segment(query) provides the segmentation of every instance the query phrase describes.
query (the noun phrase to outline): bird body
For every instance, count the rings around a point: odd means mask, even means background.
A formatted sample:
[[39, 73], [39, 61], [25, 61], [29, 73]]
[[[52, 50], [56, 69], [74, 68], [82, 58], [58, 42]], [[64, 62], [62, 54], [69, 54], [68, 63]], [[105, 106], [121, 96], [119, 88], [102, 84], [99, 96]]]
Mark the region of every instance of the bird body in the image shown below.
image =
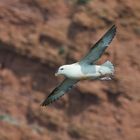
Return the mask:
[[55, 88], [47, 98], [43, 101], [42, 106], [45, 106], [53, 102], [58, 99], [62, 96], [68, 91], [78, 82], [81, 80], [85, 79], [104, 80], [111, 80], [111, 75], [115, 74], [114, 73], [114, 68], [113, 64], [109, 61], [107, 61], [101, 65], [96, 65], [96, 61], [100, 58], [109, 45], [113, 39], [115, 35], [116, 31], [116, 27], [114, 24], [101, 38], [101, 39], [94, 44], [89, 51], [79, 62], [67, 65], [60, 66], [56, 73], [55, 74], [56, 76], [61, 75], [63, 75], [65, 78], [62, 83]]
[[[64, 65], [59, 68], [57, 73], [55, 73], [56, 76], [61, 75], [63, 75], [68, 78], [73, 79], [81, 80], [92, 79], [96, 79], [101, 77], [105, 75], [111, 75], [113, 74], [113, 70], [109, 67], [106, 65], [107, 66], [103, 65], [92, 65], [86, 64], [75, 63], [68, 65]], [[112, 65], [111, 61], [110, 64], [108, 61], [109, 65]]]

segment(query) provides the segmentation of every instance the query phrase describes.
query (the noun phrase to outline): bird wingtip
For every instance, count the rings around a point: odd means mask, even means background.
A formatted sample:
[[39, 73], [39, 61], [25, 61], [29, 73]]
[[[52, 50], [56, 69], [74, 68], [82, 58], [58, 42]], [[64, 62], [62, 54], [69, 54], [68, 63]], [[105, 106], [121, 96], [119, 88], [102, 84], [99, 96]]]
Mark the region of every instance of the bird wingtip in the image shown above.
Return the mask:
[[116, 32], [117, 27], [114, 23], [111, 27], [111, 30], [115, 30]]
[[116, 28], [117, 27], [114, 23], [112, 26], [112, 28]]
[[40, 104], [40, 106], [45, 107], [49, 104], [48, 102], [44, 101]]

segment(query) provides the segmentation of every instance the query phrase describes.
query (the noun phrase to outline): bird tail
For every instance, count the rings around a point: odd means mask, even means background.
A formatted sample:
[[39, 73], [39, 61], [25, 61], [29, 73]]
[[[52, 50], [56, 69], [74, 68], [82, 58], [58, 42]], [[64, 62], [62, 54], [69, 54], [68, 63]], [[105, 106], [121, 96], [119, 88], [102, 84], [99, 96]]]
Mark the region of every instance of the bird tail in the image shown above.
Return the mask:
[[112, 71], [110, 72], [114, 73], [114, 68], [113, 64], [109, 61], [107, 61], [101, 65], [107, 67]]

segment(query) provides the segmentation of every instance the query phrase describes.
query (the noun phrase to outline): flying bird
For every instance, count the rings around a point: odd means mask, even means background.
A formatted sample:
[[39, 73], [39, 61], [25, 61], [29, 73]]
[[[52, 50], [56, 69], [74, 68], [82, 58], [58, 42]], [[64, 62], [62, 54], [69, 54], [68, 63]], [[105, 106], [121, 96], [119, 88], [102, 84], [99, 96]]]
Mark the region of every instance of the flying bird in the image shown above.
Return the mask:
[[101, 39], [94, 44], [86, 55], [78, 62], [71, 64], [60, 66], [54, 76], [63, 75], [65, 78], [61, 84], [57, 86], [43, 102], [41, 105], [44, 106], [46, 106], [58, 99], [72, 88], [78, 81], [82, 80], [91, 79], [96, 80], [94, 79], [105, 80], [110, 80], [112, 75], [114, 74], [114, 68], [113, 64], [109, 61], [107, 61], [101, 65], [96, 65], [97, 60], [100, 58], [113, 39], [116, 33], [116, 27], [114, 24], [101, 38]]

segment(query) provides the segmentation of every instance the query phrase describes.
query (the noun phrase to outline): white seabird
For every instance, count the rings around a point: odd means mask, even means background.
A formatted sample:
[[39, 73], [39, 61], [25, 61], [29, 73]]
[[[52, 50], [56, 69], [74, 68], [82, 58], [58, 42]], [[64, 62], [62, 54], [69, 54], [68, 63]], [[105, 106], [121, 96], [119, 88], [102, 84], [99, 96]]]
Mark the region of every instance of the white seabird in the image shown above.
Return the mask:
[[110, 76], [114, 74], [114, 68], [113, 64], [109, 61], [107, 61], [103, 64], [101, 65], [97, 65], [95, 64], [97, 60], [101, 57], [104, 52], [113, 39], [116, 33], [116, 27], [114, 24], [103, 36], [99, 41], [92, 46], [90, 50], [85, 57], [82, 58], [79, 62], [67, 65], [60, 66], [58, 70], [55, 74], [56, 76], [60, 75], [64, 75], [65, 77], [64, 81], [52, 91], [50, 95], [45, 99], [41, 105], [44, 106], [45, 106], [60, 98], [63, 95], [69, 90], [79, 81], [85, 79], [93, 79], [106, 80], [110, 80], [111, 78]]

